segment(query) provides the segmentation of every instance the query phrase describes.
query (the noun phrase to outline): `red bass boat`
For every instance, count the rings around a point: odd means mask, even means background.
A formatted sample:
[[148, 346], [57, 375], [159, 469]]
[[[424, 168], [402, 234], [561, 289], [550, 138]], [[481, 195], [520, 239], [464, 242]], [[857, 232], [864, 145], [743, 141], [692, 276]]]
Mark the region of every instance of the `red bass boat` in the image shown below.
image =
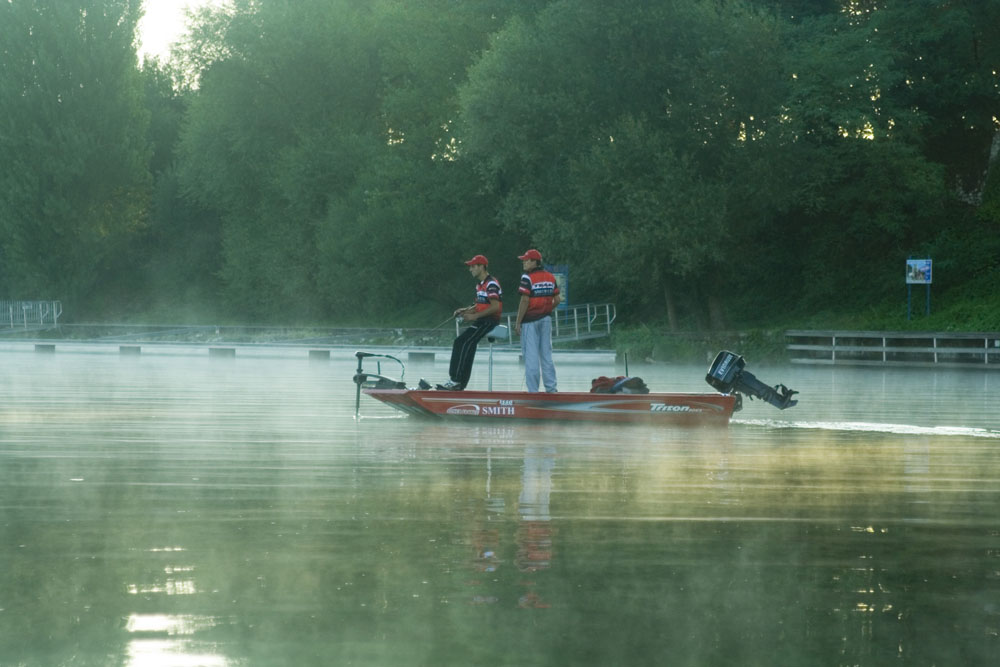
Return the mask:
[[[733, 413], [741, 408], [742, 395], [760, 398], [782, 410], [796, 404], [792, 397], [796, 392], [780, 384], [772, 387], [763, 384], [746, 370], [743, 357], [728, 351], [719, 352], [705, 379], [718, 392], [692, 393], [671, 393], [649, 392], [641, 381], [630, 382], [625, 378], [605, 388], [604, 392], [575, 392], [537, 393], [518, 391], [450, 391], [434, 390], [422, 379], [418, 388], [408, 388], [403, 381], [381, 375], [381, 359], [391, 360], [403, 367], [402, 361], [394, 357], [358, 351], [358, 368], [353, 380], [357, 384], [356, 417], [359, 411], [361, 392], [405, 413], [429, 418], [506, 419], [529, 419], [618, 423], [631, 422], [684, 426], [728, 424]], [[375, 374], [363, 370], [364, 359], [375, 359], [379, 365]]]

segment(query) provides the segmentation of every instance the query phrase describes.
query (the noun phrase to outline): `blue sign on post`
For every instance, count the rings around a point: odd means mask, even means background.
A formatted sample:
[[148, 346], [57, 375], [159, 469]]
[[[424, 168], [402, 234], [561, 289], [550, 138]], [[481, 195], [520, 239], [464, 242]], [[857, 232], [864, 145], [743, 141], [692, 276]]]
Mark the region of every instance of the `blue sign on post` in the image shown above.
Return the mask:
[[911, 308], [912, 286], [915, 284], [922, 284], [926, 285], [926, 292], [925, 315], [930, 315], [930, 285], [932, 281], [932, 259], [906, 259], [907, 308], [907, 320], [911, 320]]
[[908, 259], [906, 262], [906, 284], [930, 284], [932, 281], [932, 259]]

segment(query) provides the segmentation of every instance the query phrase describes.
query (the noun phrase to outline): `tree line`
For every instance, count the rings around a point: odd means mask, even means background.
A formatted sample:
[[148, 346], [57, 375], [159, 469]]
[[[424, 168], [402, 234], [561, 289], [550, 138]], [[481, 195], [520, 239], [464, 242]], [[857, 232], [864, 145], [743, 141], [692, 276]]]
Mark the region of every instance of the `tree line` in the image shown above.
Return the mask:
[[1000, 275], [1000, 177], [993, 167], [1000, 145], [1000, 0], [287, 0], [241, 0], [189, 16], [189, 30], [168, 62], [138, 61], [135, 30], [143, 8], [140, 0], [9, 0], [0, 9], [0, 297], [63, 300], [67, 318], [229, 319], [248, 322], [413, 323], [430, 321], [470, 299], [471, 285], [462, 260], [483, 252], [512, 300], [523, 249], [538, 246], [548, 261], [569, 265], [573, 301], [611, 301], [628, 317], [699, 328], [753, 325], [808, 314], [862, 310], [900, 299], [906, 257], [933, 257], [936, 290], [993, 284]]

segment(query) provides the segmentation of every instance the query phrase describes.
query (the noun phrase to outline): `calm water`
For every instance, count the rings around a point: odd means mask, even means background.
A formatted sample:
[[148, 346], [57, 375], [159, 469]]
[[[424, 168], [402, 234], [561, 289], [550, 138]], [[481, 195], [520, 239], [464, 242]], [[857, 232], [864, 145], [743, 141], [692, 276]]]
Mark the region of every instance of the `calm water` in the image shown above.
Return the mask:
[[[210, 359], [205, 356], [155, 356], [0, 352], [0, 665], [207, 665], [996, 665], [1000, 643], [1000, 373], [750, 367], [766, 383], [784, 382], [801, 392], [801, 406], [782, 413], [756, 400], [726, 429], [660, 431], [644, 427], [425, 422], [401, 417], [368, 399], [354, 421], [353, 357], [314, 363], [299, 357]], [[653, 389], [705, 390], [704, 367], [631, 366]], [[615, 369], [560, 364], [560, 388], [580, 388]], [[518, 388], [522, 374], [513, 363], [494, 368], [494, 388]], [[444, 380], [444, 363], [408, 369], [407, 379]], [[472, 383], [487, 383], [484, 355]]]

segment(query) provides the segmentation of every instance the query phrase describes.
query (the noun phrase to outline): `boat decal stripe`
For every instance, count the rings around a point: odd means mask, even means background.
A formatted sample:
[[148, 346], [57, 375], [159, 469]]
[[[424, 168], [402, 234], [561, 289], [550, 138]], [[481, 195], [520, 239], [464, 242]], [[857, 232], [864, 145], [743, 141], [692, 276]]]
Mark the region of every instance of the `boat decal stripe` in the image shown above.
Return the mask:
[[[613, 414], [621, 414], [649, 412], [673, 412], [678, 413], [689, 412], [725, 412], [725, 406], [700, 401], [677, 404], [670, 404], [659, 401], [626, 400], [571, 402], [562, 402], [550, 400], [532, 400], [504, 399], [505, 404], [510, 403], [514, 406], [556, 412], [597, 412]], [[447, 403], [455, 404], [448, 408], [448, 414], [480, 414], [480, 406], [487, 405], [492, 406], [498, 404], [501, 399], [486, 399], [462, 400], [455, 398], [427, 397], [422, 399], [424, 402]], [[621, 408], [623, 403], [639, 406], [631, 408]]]

